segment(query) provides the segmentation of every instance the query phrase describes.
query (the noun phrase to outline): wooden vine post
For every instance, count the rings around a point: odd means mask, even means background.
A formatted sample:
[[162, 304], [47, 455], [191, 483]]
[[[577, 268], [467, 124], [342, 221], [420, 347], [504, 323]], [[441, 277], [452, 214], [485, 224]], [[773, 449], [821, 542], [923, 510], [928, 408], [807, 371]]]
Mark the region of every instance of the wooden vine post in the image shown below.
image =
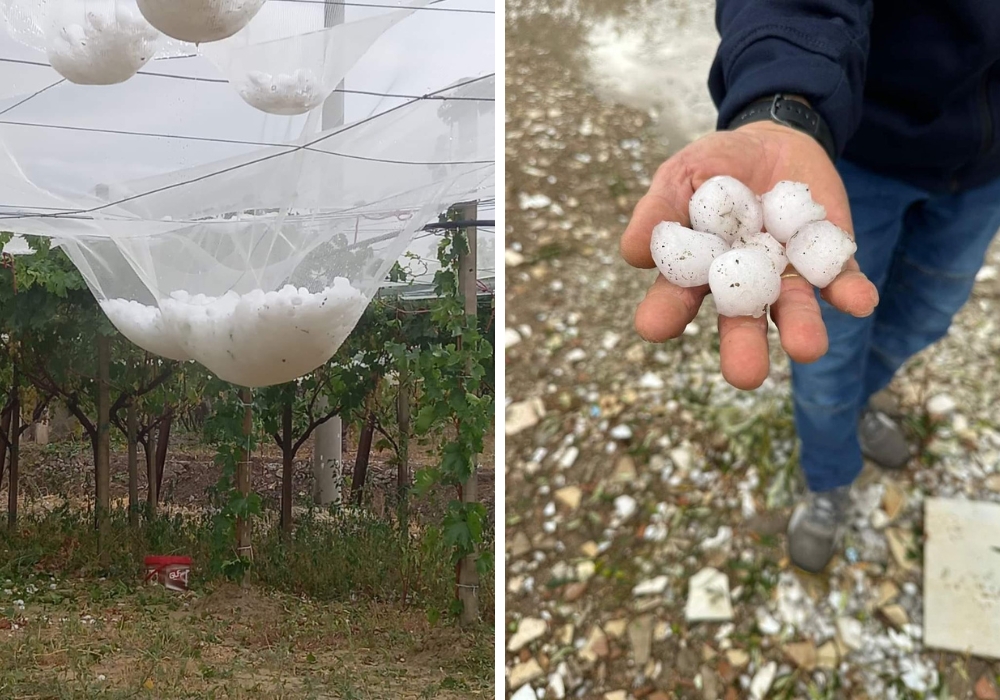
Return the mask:
[[[250, 465], [251, 453], [249, 447], [249, 443], [252, 432], [252, 390], [243, 387], [240, 391], [240, 398], [244, 409], [242, 430], [244, 442], [239, 461], [237, 465], [236, 484], [238, 492], [244, 497], [248, 497], [250, 492]], [[236, 531], [237, 537], [237, 553], [241, 558], [248, 555], [251, 550], [251, 536], [249, 522], [246, 516], [240, 515], [237, 519]]]
[[110, 337], [102, 333], [97, 336], [98, 354], [98, 410], [97, 443], [95, 472], [96, 488], [96, 512], [98, 535], [99, 562], [102, 567], [108, 566], [110, 562], [109, 542], [110, 528], [110, 398]]
[[[468, 323], [475, 323], [478, 316], [477, 299], [477, 228], [472, 226], [465, 229], [468, 244], [467, 251], [459, 257], [459, 293], [464, 297], [465, 311]], [[460, 564], [458, 581], [459, 585], [459, 596], [462, 606], [461, 623], [470, 624], [479, 620], [477, 554], [474, 552], [462, 558]], [[473, 455], [470, 476], [462, 486], [462, 500], [465, 504], [478, 502], [477, 456]], [[478, 208], [475, 203], [464, 205], [461, 215], [464, 220], [473, 221], [477, 220]]]
[[20, 417], [20, 394], [18, 366], [15, 362], [13, 369], [13, 392], [8, 433], [8, 440], [10, 456], [9, 476], [8, 511], [8, 528], [12, 530], [16, 527], [18, 503], [19, 479], [19, 465]]
[[[127, 444], [129, 504], [129, 518], [130, 526], [134, 529], [139, 526], [138, 468], [137, 431], [137, 413], [136, 400], [133, 396], [127, 407]], [[130, 369], [134, 369], [134, 363], [130, 363]]]

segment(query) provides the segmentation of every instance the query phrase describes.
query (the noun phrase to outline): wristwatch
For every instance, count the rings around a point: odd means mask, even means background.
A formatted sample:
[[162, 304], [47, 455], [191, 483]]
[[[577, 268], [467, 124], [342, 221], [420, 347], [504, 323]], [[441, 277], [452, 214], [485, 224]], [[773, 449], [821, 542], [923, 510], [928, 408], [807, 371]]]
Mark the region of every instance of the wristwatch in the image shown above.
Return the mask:
[[832, 134], [825, 121], [819, 113], [801, 102], [787, 97], [780, 93], [771, 97], [752, 103], [735, 117], [728, 125], [727, 130], [732, 130], [749, 123], [761, 121], [771, 121], [806, 133], [816, 139], [833, 161], [837, 159]]

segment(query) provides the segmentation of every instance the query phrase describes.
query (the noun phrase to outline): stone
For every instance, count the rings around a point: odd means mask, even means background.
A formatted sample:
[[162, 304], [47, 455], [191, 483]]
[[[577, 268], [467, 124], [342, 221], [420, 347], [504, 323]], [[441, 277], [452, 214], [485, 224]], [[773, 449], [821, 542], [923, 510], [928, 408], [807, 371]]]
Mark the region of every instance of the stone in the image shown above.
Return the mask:
[[893, 601], [898, 597], [900, 592], [898, 587], [893, 581], [885, 580], [880, 583], [878, 589], [877, 607], [884, 607]]
[[816, 653], [816, 668], [824, 670], [833, 670], [837, 668], [839, 660], [837, 645], [832, 640], [819, 647]]
[[848, 617], [839, 617], [836, 622], [838, 638], [848, 650], [854, 650], [860, 649], [863, 643], [863, 628], [862, 624], [859, 620]]
[[588, 585], [587, 581], [578, 581], [564, 586], [562, 598], [567, 602], [575, 602], [581, 598], [586, 592]]
[[516, 690], [544, 676], [544, 671], [536, 660], [533, 657], [524, 662], [516, 664], [511, 668], [508, 679], [511, 690]]
[[813, 642], [809, 641], [788, 644], [783, 647], [782, 651], [796, 666], [808, 672], [812, 671], [817, 666], [817, 650]]
[[729, 596], [729, 589], [728, 580], [725, 574], [711, 567], [706, 567], [690, 578], [689, 583], [688, 599], [685, 608], [685, 618], [688, 622], [703, 621], [730, 621], [733, 617], [733, 611]]
[[719, 700], [720, 696], [720, 679], [713, 669], [707, 666], [703, 666], [700, 672], [702, 683], [702, 696], [703, 700]]
[[765, 608], [758, 608], [755, 615], [757, 626], [761, 633], [769, 636], [778, 634], [781, 630], [781, 623], [776, 620]]
[[594, 561], [588, 559], [578, 562], [575, 568], [575, 572], [578, 580], [582, 582], [588, 581], [596, 572], [596, 565]]
[[885, 484], [885, 489], [882, 500], [882, 507], [890, 523], [895, 521], [905, 506], [906, 502], [906, 495], [900, 485], [892, 480]]
[[773, 661], [764, 666], [756, 673], [751, 681], [749, 689], [752, 700], [764, 700], [774, 681], [777, 671], [777, 664]]
[[670, 450], [669, 457], [679, 471], [684, 472], [689, 471], [692, 465], [692, 456], [690, 448], [682, 445]]
[[573, 624], [564, 624], [558, 631], [555, 637], [555, 641], [562, 646], [568, 646], [573, 643], [575, 628]]
[[536, 425], [545, 414], [544, 404], [541, 398], [536, 397], [527, 400], [510, 404], [505, 410], [505, 435], [512, 436]]
[[1000, 700], [1000, 696], [994, 683], [987, 675], [981, 675], [974, 687], [975, 696], [977, 700]]
[[575, 511], [580, 505], [582, 498], [582, 490], [576, 486], [566, 486], [555, 491], [554, 495], [555, 501], [571, 511]]
[[706, 551], [728, 549], [732, 541], [733, 531], [731, 527], [722, 525], [714, 536], [702, 541], [701, 548]]
[[607, 637], [600, 627], [595, 625], [592, 628], [585, 642], [578, 655], [583, 660], [592, 663], [607, 656], [609, 652], [609, 647]]
[[[565, 683], [562, 677], [558, 672], [550, 676], [547, 686], [547, 696], [553, 698], [553, 700], [563, 700], [566, 694]], [[537, 698], [532, 698], [532, 700], [537, 700]]]
[[547, 629], [547, 625], [546, 621], [539, 618], [525, 617], [519, 623], [516, 632], [510, 637], [507, 647], [507, 651], [512, 652], [516, 652], [544, 635]]
[[625, 690], [616, 690], [605, 693], [604, 700], [627, 700], [628, 696], [628, 692]]
[[628, 635], [634, 661], [637, 666], [641, 666], [647, 663], [651, 655], [654, 620], [651, 615], [644, 615], [633, 620], [628, 627]]
[[615, 516], [619, 521], [624, 522], [630, 519], [634, 516], [638, 509], [638, 505], [635, 499], [627, 495], [622, 495], [614, 499]]
[[727, 661], [734, 667], [739, 669], [745, 667], [749, 662], [749, 653], [740, 649], [730, 649], [725, 652]]
[[518, 559], [531, 552], [533, 548], [530, 540], [524, 532], [519, 530], [512, 538], [507, 548], [511, 558]]
[[530, 684], [523, 685], [512, 695], [510, 700], [537, 700], [537, 697], [533, 689]]
[[651, 372], [645, 372], [640, 378], [637, 384], [639, 388], [653, 391], [662, 390], [665, 386], [665, 382], [657, 373]]
[[524, 263], [525, 259], [524, 255], [517, 251], [509, 248], [507, 248], [504, 255], [505, 261], [505, 266], [510, 267], [516, 267]]
[[701, 657], [703, 662], [708, 662], [714, 659], [718, 656], [717, 651], [705, 642], [702, 647], [702, 652]]
[[959, 499], [928, 498], [925, 502], [924, 530], [926, 534], [924, 558], [924, 646], [995, 659], [1000, 658], [1000, 526], [1000, 504]]
[[1000, 492], [1000, 473], [995, 473], [989, 475], [985, 480], [984, 485], [990, 490], [994, 492]]
[[599, 548], [596, 542], [588, 541], [580, 546], [580, 552], [586, 557], [590, 559], [596, 558], [600, 552]]
[[516, 329], [510, 328], [505, 328], [504, 339], [505, 349], [508, 349], [520, 343], [522, 339], [521, 336]]
[[641, 582], [634, 587], [631, 594], [636, 597], [655, 595], [660, 595], [666, 591], [669, 581], [667, 575], [661, 575]]
[[872, 527], [877, 530], [881, 530], [890, 524], [890, 518], [882, 509], [877, 509], [872, 512], [870, 520]]
[[880, 608], [879, 611], [890, 624], [897, 629], [901, 629], [905, 625], [909, 623], [909, 619], [905, 610], [901, 605], [896, 604], [892, 604]]
[[604, 633], [610, 638], [617, 639], [623, 636], [626, 630], [628, 622], [626, 619], [615, 619], [607, 622], [603, 625]]
[[634, 461], [631, 456], [625, 455], [618, 459], [615, 465], [612, 477], [613, 481], [619, 483], [632, 483], [636, 481], [637, 477], [637, 473]]
[[526, 579], [526, 576], [511, 576], [507, 582], [507, 592], [514, 594], [518, 594], [523, 590]]
[[925, 407], [929, 416], [936, 419], [942, 418], [950, 414], [957, 408], [957, 404], [953, 398], [946, 394], [939, 394], [930, 398], [927, 402]]
[[609, 434], [613, 439], [621, 441], [626, 441], [631, 439], [633, 435], [633, 431], [628, 425], [620, 424], [611, 429]]
[[648, 696], [647, 696], [646, 700], [671, 700], [670, 696], [665, 693], [661, 691], [656, 691]]
[[912, 533], [896, 528], [891, 528], [886, 530], [886, 537], [891, 554], [897, 565], [905, 571], [909, 571], [913, 569], [916, 564], [915, 560], [911, 559], [909, 553], [914, 545], [914, 541]]

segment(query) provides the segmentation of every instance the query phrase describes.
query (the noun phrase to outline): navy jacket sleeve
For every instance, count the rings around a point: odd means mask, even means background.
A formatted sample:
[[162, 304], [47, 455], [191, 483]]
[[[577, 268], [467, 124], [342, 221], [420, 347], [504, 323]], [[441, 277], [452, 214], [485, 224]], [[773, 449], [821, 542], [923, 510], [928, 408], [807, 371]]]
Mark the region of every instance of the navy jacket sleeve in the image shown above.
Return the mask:
[[832, 132], [837, 154], [841, 153], [860, 122], [873, 0], [717, 0], [716, 22], [721, 38], [721, 43], [709, 76], [709, 90], [719, 110], [718, 128], [725, 128], [741, 110], [755, 100], [781, 92], [805, 96], [827, 122]]

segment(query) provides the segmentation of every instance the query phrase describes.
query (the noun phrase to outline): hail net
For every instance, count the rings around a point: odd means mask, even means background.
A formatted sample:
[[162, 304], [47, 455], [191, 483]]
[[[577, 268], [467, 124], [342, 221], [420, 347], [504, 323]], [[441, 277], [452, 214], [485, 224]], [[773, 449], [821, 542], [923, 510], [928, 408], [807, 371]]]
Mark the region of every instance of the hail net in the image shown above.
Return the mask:
[[[0, 95], [0, 230], [52, 237], [80, 270], [108, 318], [130, 340], [149, 351], [174, 360], [197, 360], [222, 379], [253, 388], [289, 381], [323, 364], [335, 353], [414, 236], [451, 204], [493, 195], [494, 83], [492, 76], [493, 15], [386, 8], [340, 8], [332, 23], [328, 5], [269, 0], [241, 31], [185, 54], [176, 39], [160, 38], [170, 60], [150, 60], [129, 79], [97, 88], [62, 78], [39, 51], [8, 22], [8, 35], [0, 38], [0, 65], [12, 78]], [[256, 80], [274, 94], [277, 82], [310, 71], [316, 76], [322, 98], [308, 109], [274, 108], [281, 96], [264, 105], [249, 97], [239, 81]], [[450, 30], [463, 38], [458, 41], [427, 41]], [[94, 5], [121, 6], [124, 0], [95, 0]]]

